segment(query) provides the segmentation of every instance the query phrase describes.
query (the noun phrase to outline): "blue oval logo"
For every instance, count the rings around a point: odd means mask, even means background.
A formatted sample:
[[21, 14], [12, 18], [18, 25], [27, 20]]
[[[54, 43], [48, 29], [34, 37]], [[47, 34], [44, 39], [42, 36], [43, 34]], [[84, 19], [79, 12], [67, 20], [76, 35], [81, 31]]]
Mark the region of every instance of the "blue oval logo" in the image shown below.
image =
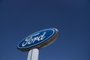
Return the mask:
[[[50, 42], [49, 39], [50, 41], [52, 37], [53, 39], [54, 35], [55, 37], [58, 31], [58, 29], [54, 28], [49, 28], [51, 29], [47, 29], [41, 30], [32, 34], [33, 35], [30, 35], [27, 37], [22, 41], [21, 41], [20, 45], [19, 43], [17, 47], [20, 49], [29, 49], [37, 47], [41, 48], [40, 47], [40, 46], [44, 45], [42, 46], [49, 44], [48, 42]], [[43, 44], [46, 43], [48, 44]]]

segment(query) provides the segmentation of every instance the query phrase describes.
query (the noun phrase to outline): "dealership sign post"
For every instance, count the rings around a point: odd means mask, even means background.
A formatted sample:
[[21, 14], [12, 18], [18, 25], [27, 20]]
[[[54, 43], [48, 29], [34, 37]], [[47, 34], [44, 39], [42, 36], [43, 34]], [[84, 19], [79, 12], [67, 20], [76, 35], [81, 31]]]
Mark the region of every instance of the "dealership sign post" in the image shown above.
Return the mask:
[[59, 34], [59, 33], [58, 29], [54, 28], [51, 28], [47, 29], [41, 30], [30, 35], [23, 39], [17, 46], [18, 49], [22, 51], [29, 51], [28, 54], [27, 60], [38, 60], [39, 53], [39, 49], [43, 47], [45, 47], [49, 45], [54, 42], [57, 38]]

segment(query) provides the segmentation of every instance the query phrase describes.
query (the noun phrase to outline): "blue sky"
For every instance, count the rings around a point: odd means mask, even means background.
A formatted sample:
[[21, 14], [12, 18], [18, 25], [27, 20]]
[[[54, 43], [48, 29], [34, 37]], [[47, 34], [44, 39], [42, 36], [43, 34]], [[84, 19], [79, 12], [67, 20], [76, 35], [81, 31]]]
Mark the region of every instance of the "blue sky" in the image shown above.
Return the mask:
[[90, 25], [90, 1], [88, 0], [0, 0], [0, 60], [26, 60], [27, 58], [27, 52], [22, 52], [16, 49], [16, 45], [24, 38], [30, 34], [31, 34], [39, 30], [41, 30], [47, 28], [55, 27], [59, 29], [61, 33], [61, 35], [56, 42], [48, 47], [44, 48], [43, 47], [40, 51], [40, 55], [39, 59], [42, 60], [90, 60]]

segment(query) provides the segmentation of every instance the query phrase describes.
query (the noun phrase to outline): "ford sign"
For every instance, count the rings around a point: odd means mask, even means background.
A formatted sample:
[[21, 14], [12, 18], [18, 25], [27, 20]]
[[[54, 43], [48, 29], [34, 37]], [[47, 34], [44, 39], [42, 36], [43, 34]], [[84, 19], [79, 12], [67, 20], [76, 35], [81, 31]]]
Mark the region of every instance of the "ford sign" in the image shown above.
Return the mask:
[[35, 48], [39, 48], [44, 47], [54, 42], [58, 36], [58, 31], [59, 33], [58, 29], [54, 28], [51, 28], [47, 29], [41, 30], [30, 35], [22, 40], [20, 44], [17, 45], [17, 48], [20, 50], [25, 51], [29, 51], [31, 49]]

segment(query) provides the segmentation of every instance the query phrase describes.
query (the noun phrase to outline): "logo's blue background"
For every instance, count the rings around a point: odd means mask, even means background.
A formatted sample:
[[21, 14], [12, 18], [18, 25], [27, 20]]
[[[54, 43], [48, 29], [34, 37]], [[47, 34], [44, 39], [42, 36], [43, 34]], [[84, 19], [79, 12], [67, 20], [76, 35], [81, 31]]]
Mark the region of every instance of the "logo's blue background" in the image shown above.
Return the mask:
[[16, 49], [17, 45], [21, 40], [22, 39], [32, 33], [42, 29], [54, 27], [58, 28], [60, 31], [62, 25], [63, 27], [63, 29], [61, 31], [61, 37], [53, 44], [48, 47], [44, 48], [40, 50], [40, 60], [90, 60], [90, 1], [86, 0], [0, 0], [0, 60], [26, 60], [27, 56], [27, 53], [24, 53]]
[[[32, 34], [27, 37], [17, 45], [18, 48], [30, 48], [38, 46], [36, 45], [40, 45], [40, 44], [48, 41], [55, 36], [58, 31], [54, 28], [49, 28], [51, 29], [46, 29], [39, 31], [36, 32]], [[31, 36], [33, 37], [31, 38], [37, 37], [38, 37], [44, 33], [45, 32], [44, 38], [45, 37], [44, 39], [39, 41], [35, 41], [34, 43], [28, 44], [24, 46], [22, 46], [22, 43], [26, 41], [24, 40], [26, 39]], [[37, 34], [39, 35], [33, 36], [36, 34]], [[40, 34], [38, 34], [38, 33], [39, 33]], [[30, 39], [30, 38], [29, 38], [29, 39]]]

